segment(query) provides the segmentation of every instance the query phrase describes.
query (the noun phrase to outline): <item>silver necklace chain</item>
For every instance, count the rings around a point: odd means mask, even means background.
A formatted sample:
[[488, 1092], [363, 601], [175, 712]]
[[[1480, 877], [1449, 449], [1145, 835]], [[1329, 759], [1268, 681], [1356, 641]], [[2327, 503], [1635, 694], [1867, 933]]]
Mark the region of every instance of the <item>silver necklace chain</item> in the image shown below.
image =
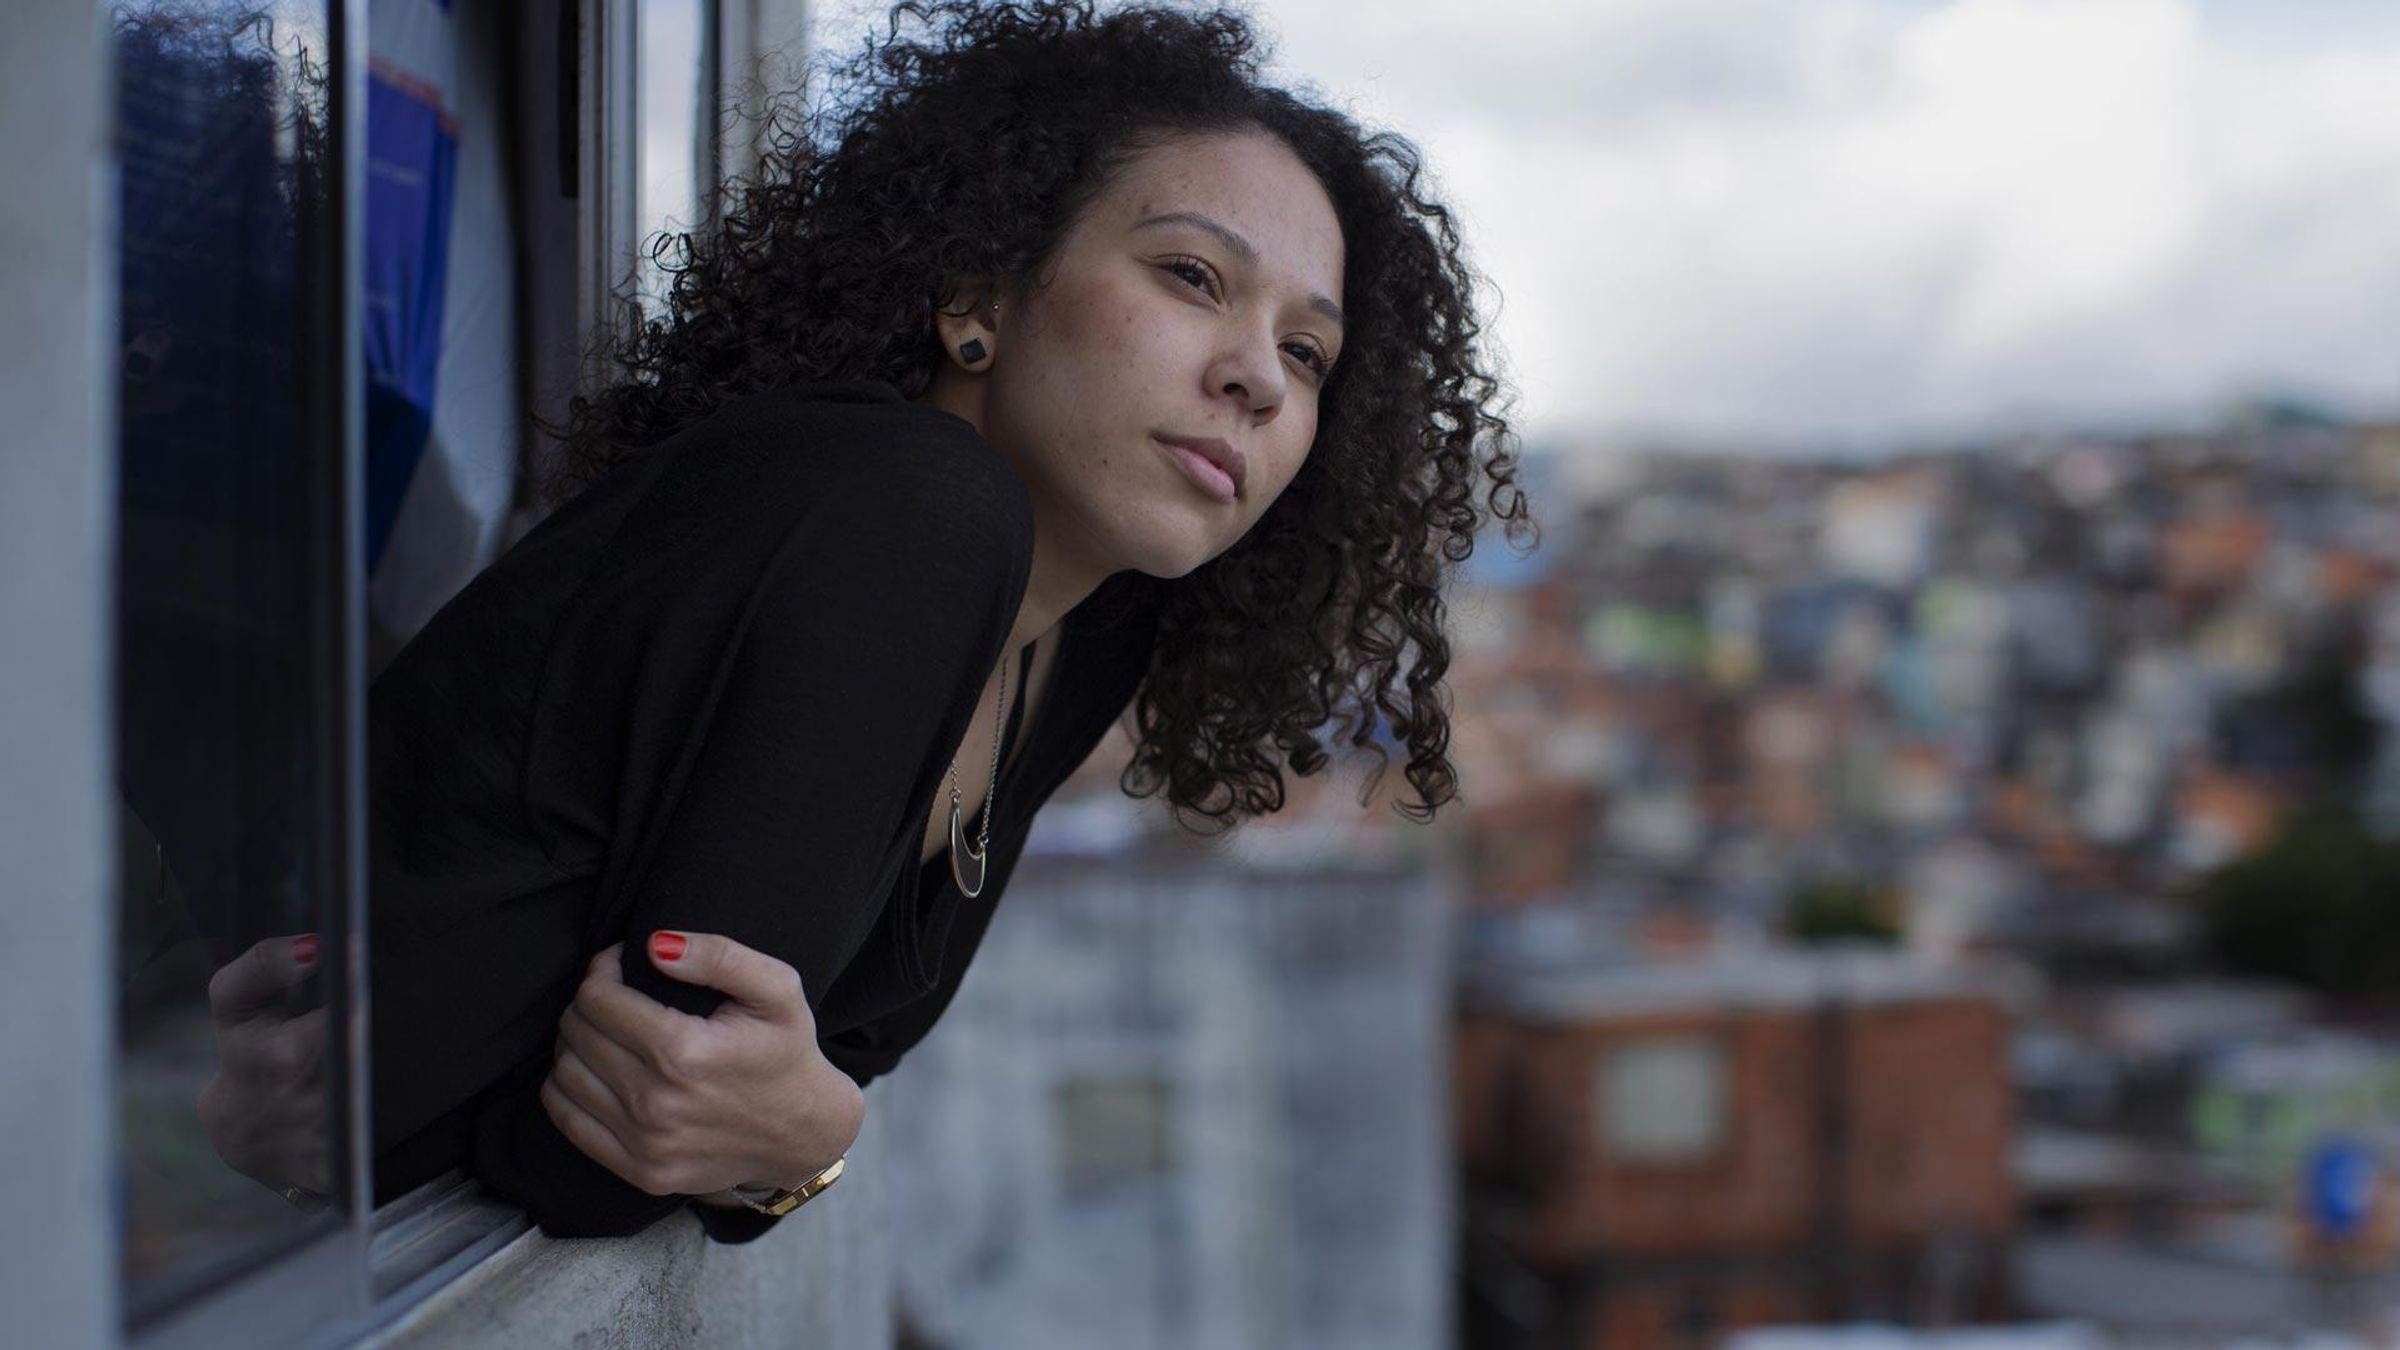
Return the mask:
[[972, 898], [979, 896], [985, 880], [984, 864], [988, 855], [993, 803], [996, 798], [1002, 734], [1005, 726], [1008, 658], [1000, 663], [998, 693], [996, 698], [991, 769], [978, 839], [964, 850], [977, 865], [974, 883], [969, 884], [961, 868], [959, 854], [963, 845], [960, 828], [961, 795], [954, 754], [950, 775], [950, 794], [951, 872], [963, 895]]

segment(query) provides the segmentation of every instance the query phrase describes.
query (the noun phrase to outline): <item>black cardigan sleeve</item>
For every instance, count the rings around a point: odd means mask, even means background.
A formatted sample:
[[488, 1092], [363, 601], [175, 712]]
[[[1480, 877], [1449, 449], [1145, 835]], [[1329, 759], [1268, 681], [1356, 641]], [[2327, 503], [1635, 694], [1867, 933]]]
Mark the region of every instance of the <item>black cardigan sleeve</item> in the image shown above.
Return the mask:
[[[784, 541], [747, 604], [697, 707], [633, 705], [635, 738], [669, 738], [654, 758], [674, 766], [639, 820], [620, 821], [595, 912], [601, 916], [598, 946], [621, 939], [626, 982], [691, 1015], [707, 1016], [723, 995], [660, 976], [643, 955], [643, 938], [658, 927], [723, 934], [794, 965], [813, 1008], [871, 931], [898, 866], [916, 866], [924, 810], [1012, 624], [1030, 565], [1031, 513], [1021, 485], [987, 447], [976, 460], [904, 446], [873, 464], [875, 495], [862, 499], [835, 488]], [[642, 1193], [578, 1150], [557, 1130], [537, 1096], [550, 1057], [546, 1046], [488, 1097], [475, 1122], [471, 1170], [555, 1236], [609, 1236], [636, 1231], [685, 1201]], [[703, 1222], [718, 1240], [748, 1241], [770, 1224], [758, 1215], [703, 1212]]]

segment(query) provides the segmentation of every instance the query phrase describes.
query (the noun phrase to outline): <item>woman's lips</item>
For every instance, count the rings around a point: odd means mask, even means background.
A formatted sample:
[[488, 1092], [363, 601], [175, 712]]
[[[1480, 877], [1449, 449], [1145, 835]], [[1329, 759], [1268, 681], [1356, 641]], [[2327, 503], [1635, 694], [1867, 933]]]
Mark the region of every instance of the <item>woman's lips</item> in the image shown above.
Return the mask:
[[1233, 476], [1207, 456], [1184, 444], [1154, 436], [1153, 440], [1184, 472], [1195, 485], [1216, 500], [1226, 503], [1234, 502], [1238, 495], [1238, 487]]

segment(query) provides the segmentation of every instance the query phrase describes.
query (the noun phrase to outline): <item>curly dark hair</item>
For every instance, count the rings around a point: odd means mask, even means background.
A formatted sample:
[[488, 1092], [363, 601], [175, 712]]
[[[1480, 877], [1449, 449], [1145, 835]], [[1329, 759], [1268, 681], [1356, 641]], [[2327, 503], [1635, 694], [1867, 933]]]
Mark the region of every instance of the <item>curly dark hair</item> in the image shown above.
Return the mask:
[[1521, 547], [1534, 537], [1498, 378], [1485, 366], [1469, 271], [1451, 212], [1428, 196], [1416, 148], [1261, 80], [1264, 51], [1241, 13], [1137, 7], [1098, 13], [1087, 0], [895, 5], [885, 30], [831, 70], [831, 94], [807, 112], [780, 103], [758, 171], [728, 187], [723, 212], [698, 236], [661, 236], [651, 254], [671, 279], [662, 315], [643, 321], [630, 303], [594, 352], [613, 382], [570, 405], [552, 496], [562, 496], [732, 398], [798, 381], [877, 379], [919, 397], [942, 359], [935, 309], [975, 279], [1031, 280], [1112, 171], [1177, 135], [1260, 130], [1281, 140], [1318, 176], [1333, 203], [1346, 245], [1344, 356], [1320, 393], [1318, 434], [1294, 481], [1235, 547], [1173, 582], [1136, 579], [1157, 605], [1156, 651], [1132, 710], [1136, 752], [1121, 781], [1131, 796], [1164, 795], [1187, 828], [1224, 828], [1284, 804], [1283, 763], [1304, 776], [1326, 767], [1331, 740], [1374, 756], [1362, 804], [1389, 762], [1377, 725], [1404, 747], [1415, 800], [1397, 808], [1420, 821], [1457, 795], [1449, 743], [1443, 585], [1492, 519]]

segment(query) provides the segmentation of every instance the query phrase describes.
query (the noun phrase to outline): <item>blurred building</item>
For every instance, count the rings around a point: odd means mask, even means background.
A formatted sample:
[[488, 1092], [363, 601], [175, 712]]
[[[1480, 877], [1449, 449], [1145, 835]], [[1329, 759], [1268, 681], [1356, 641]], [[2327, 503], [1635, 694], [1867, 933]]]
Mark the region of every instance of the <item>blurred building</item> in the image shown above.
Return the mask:
[[2234, 1172], [2288, 1185], [2301, 1169], [2308, 1154], [2330, 1136], [2348, 1136], [2373, 1149], [2388, 1171], [2400, 1166], [2400, 1045], [2322, 1028], [2292, 1028], [2278, 1035], [2256, 1037], [2215, 1054], [2201, 1068], [2189, 1099], [2191, 1140], [2206, 1157]]
[[1660, 903], [1772, 917], [1800, 888], [1828, 881], [1896, 891], [1902, 935], [1921, 953], [1968, 956], [1997, 947], [2089, 974], [2190, 968], [2202, 935], [2177, 897], [2198, 878], [2272, 841], [2293, 806], [2337, 792], [2375, 822], [2400, 822], [2400, 503], [2392, 427], [2345, 425], [2272, 407], [2238, 412], [2208, 432], [2170, 436], [2029, 436], [1964, 451], [1920, 451], [1871, 462], [1584, 448], [1607, 474], [1554, 474], [1560, 494], [1545, 500], [1546, 568], [1461, 594], [1454, 751], [1468, 804], [1468, 903], [1504, 908], [1580, 895], [1611, 869], [1640, 869]]
[[1456, 1031], [1456, 1113], [1465, 1176], [1471, 1345], [1574, 1346], [1610, 1350], [1713, 1345], [1728, 1328], [1869, 1318], [1941, 1325], [2003, 1316], [2011, 1306], [2006, 1256], [2016, 1221], [2009, 1163], [2013, 1115], [2003, 1003], [1995, 990], [1955, 969], [1940, 971], [1889, 953], [1821, 949], [1583, 971], [1477, 970]]
[[1172, 1350], [1427, 1350], [1450, 1343], [1452, 1210], [1443, 1067], [1448, 990], [1443, 887], [1423, 869], [1302, 863], [1049, 856], [1022, 865], [951, 1010], [888, 1083], [891, 1099], [869, 1124], [903, 1164], [893, 1177], [905, 1314], [919, 1345], [977, 1350], [1098, 1346]]

